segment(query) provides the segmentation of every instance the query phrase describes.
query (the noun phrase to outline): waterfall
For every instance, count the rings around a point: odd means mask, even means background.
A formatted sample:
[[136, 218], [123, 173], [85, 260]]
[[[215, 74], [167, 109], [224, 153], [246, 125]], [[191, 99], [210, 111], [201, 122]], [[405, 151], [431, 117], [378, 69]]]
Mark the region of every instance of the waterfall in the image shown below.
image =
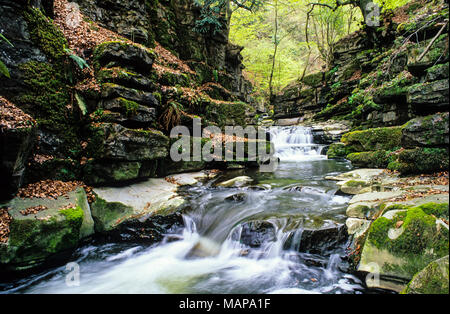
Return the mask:
[[279, 158], [282, 161], [296, 161], [315, 160], [326, 159], [326, 156], [321, 154], [325, 145], [322, 145], [313, 143], [313, 138], [311, 128], [299, 126], [289, 126], [285, 127], [271, 127], [269, 131], [271, 135], [271, 139], [275, 149], [275, 156]]

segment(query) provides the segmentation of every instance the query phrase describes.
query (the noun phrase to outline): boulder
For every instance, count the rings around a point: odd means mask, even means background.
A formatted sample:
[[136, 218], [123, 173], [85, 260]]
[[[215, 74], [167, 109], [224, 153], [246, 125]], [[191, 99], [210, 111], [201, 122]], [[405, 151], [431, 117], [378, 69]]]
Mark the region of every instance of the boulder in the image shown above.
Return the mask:
[[134, 70], [143, 74], [150, 74], [154, 60], [156, 56], [152, 50], [143, 46], [126, 42], [116, 41], [102, 43], [97, 47], [94, 53], [94, 60], [99, 63], [100, 66], [104, 66], [111, 67], [117, 65], [124, 67], [129, 67]]
[[240, 176], [217, 184], [218, 187], [241, 187], [253, 182], [253, 181], [254, 180], [247, 176]]
[[93, 218], [95, 222], [95, 229], [99, 232], [107, 232], [116, 228], [125, 221], [136, 220], [143, 222], [153, 216], [165, 216], [174, 213], [184, 203], [184, 199], [176, 193], [178, 186], [177, 184], [168, 182], [169, 180], [152, 178], [142, 182], [123, 187], [100, 187], [93, 190], [96, 195], [96, 201], [91, 205]]
[[[348, 235], [346, 226], [342, 224], [335, 224], [316, 229], [310, 229], [308, 228], [291, 233], [285, 243], [284, 248], [288, 249], [292, 247], [298, 247], [299, 252], [324, 255], [335, 249], [337, 245], [344, 243], [347, 239]], [[299, 240], [299, 244], [293, 243]]]
[[407, 287], [401, 292], [404, 294], [449, 294], [449, 257], [448, 255], [437, 260], [432, 262], [426, 267], [421, 271], [415, 275], [412, 280], [408, 283]]
[[406, 148], [424, 147], [447, 146], [449, 143], [449, 112], [440, 113], [424, 117], [418, 117], [408, 122], [402, 130], [402, 146]]
[[118, 124], [108, 123], [101, 123], [97, 128], [102, 136], [102, 151], [98, 157], [105, 159], [114, 160], [133, 161], [152, 160], [168, 156], [169, 140], [162, 132], [154, 130], [138, 130], [126, 128]]
[[365, 234], [368, 229], [369, 229], [371, 222], [370, 220], [355, 218], [347, 218], [346, 223], [348, 234], [353, 236], [354, 238], [358, 238]]
[[[0, 244], [0, 264], [7, 269], [15, 271], [25, 270], [39, 266], [56, 254], [76, 248], [80, 240], [94, 234], [94, 224], [84, 188], [78, 188], [65, 196], [61, 196], [56, 199], [38, 198], [23, 199], [17, 197], [0, 207], [8, 209], [11, 220], [9, 227], [10, 231], [8, 242]], [[43, 205], [44, 210], [29, 214], [23, 211]]]
[[364, 180], [348, 180], [346, 181], [342, 181], [337, 183], [341, 192], [352, 195], [359, 194], [372, 191], [371, 184], [372, 183]]
[[262, 244], [270, 242], [274, 242], [276, 239], [276, 231], [274, 226], [272, 223], [265, 221], [252, 221], [254, 222], [243, 223], [242, 228], [240, 242], [250, 247], [255, 248], [259, 248]]
[[[411, 280], [414, 275], [435, 259], [448, 255], [449, 244], [448, 233], [449, 235], [448, 225], [440, 224], [440, 217], [448, 215], [448, 204], [441, 205], [433, 204], [426, 204], [416, 207], [391, 210], [386, 212], [372, 223], [362, 253], [358, 271], [377, 274], [385, 280], [391, 278], [398, 283], [393, 286], [384, 286], [383, 281], [373, 280], [366, 282], [370, 287], [385, 288], [393, 289], [399, 292], [403, 290], [407, 282]], [[398, 284], [399, 279], [403, 284]]]

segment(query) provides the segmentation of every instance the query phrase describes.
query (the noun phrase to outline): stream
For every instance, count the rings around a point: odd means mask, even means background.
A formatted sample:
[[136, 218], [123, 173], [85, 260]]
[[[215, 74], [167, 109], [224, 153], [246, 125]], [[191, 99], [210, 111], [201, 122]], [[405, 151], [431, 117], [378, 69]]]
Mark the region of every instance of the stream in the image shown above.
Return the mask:
[[[252, 169], [229, 171], [211, 181], [187, 188], [183, 192], [188, 195], [188, 203], [183, 215], [184, 228], [172, 230], [161, 243], [150, 245], [124, 243], [90, 244], [80, 248], [72, 254], [72, 260], [80, 266], [80, 286], [66, 285], [66, 266], [57, 267], [9, 284], [0, 285], [0, 293], [212, 293], [253, 294], [328, 293], [332, 294], [349, 293], [364, 293], [366, 289], [360, 280], [347, 271], [348, 267], [345, 257], [347, 240], [331, 243], [321, 243], [318, 247], [311, 238], [314, 230], [332, 228], [345, 222], [345, 212], [349, 197], [336, 195], [337, 187], [335, 183], [324, 179], [326, 175], [335, 175], [352, 170], [350, 162], [329, 160], [321, 153], [324, 145], [313, 144], [311, 130], [300, 127], [272, 127], [271, 133], [276, 152], [281, 161], [277, 170], [272, 173], [262, 173]], [[235, 188], [216, 187], [217, 182], [244, 175], [254, 179], [250, 186]]]

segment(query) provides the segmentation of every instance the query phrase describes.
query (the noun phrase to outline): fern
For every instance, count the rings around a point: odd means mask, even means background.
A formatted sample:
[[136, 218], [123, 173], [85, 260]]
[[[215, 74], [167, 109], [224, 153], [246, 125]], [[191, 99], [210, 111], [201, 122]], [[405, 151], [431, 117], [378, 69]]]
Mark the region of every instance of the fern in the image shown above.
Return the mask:
[[69, 57], [70, 58], [75, 61], [75, 62], [82, 71], [85, 68], [89, 68], [89, 66], [86, 61], [82, 58], [74, 54], [72, 50], [66, 48], [65, 51], [66, 53]]
[[[0, 60], [0, 74], [1, 74], [9, 78], [10, 78], [10, 74], [8, 69], [4, 63]], [[5, 42], [12, 47], [14, 47], [14, 46], [5, 36], [0, 33], [0, 42], [3, 41]]]

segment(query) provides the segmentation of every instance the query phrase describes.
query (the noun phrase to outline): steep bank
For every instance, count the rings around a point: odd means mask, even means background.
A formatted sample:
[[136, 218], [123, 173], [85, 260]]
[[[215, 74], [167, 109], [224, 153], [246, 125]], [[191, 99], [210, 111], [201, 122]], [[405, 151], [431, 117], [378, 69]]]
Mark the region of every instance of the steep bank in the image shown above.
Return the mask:
[[[251, 85], [242, 77], [241, 48], [228, 43], [228, 28], [214, 35], [197, 33], [192, 30], [201, 9], [192, 1], [76, 1], [78, 5], [64, 0], [26, 1], [0, 0], [1, 32], [10, 42], [0, 41], [0, 57], [11, 77], [2, 76], [0, 81], [1, 129], [0, 137], [1, 213], [1, 262], [14, 270], [33, 268], [58, 253], [75, 248], [82, 239], [90, 235], [82, 232], [84, 219], [94, 220], [96, 231], [103, 232], [110, 223], [115, 226], [138, 215], [148, 214], [177, 207], [176, 190], [178, 185], [173, 182], [159, 205], [153, 202], [144, 208], [128, 205], [108, 207], [103, 198], [86, 197], [78, 202], [73, 198], [59, 200], [66, 194], [53, 196], [50, 191], [58, 190], [63, 181], [92, 192], [86, 184], [98, 187], [113, 186], [127, 186], [138, 181], [152, 186], [150, 178], [158, 178], [163, 184], [168, 174], [212, 168], [243, 167], [225, 162], [208, 163], [201, 161], [174, 163], [169, 156], [170, 147], [176, 139], [169, 139], [169, 129], [180, 124], [192, 129], [193, 118], [201, 118], [204, 126], [245, 125], [253, 107], [249, 106]], [[19, 188], [41, 192], [32, 196], [28, 194], [16, 195]], [[44, 248], [44, 253], [36, 255], [32, 246]], [[63, 215], [63, 210], [70, 210], [70, 219]], [[45, 239], [39, 238], [43, 231], [48, 233]], [[90, 202], [86, 210], [80, 210], [84, 204]], [[208, 143], [210, 139], [202, 139], [201, 145]]]

